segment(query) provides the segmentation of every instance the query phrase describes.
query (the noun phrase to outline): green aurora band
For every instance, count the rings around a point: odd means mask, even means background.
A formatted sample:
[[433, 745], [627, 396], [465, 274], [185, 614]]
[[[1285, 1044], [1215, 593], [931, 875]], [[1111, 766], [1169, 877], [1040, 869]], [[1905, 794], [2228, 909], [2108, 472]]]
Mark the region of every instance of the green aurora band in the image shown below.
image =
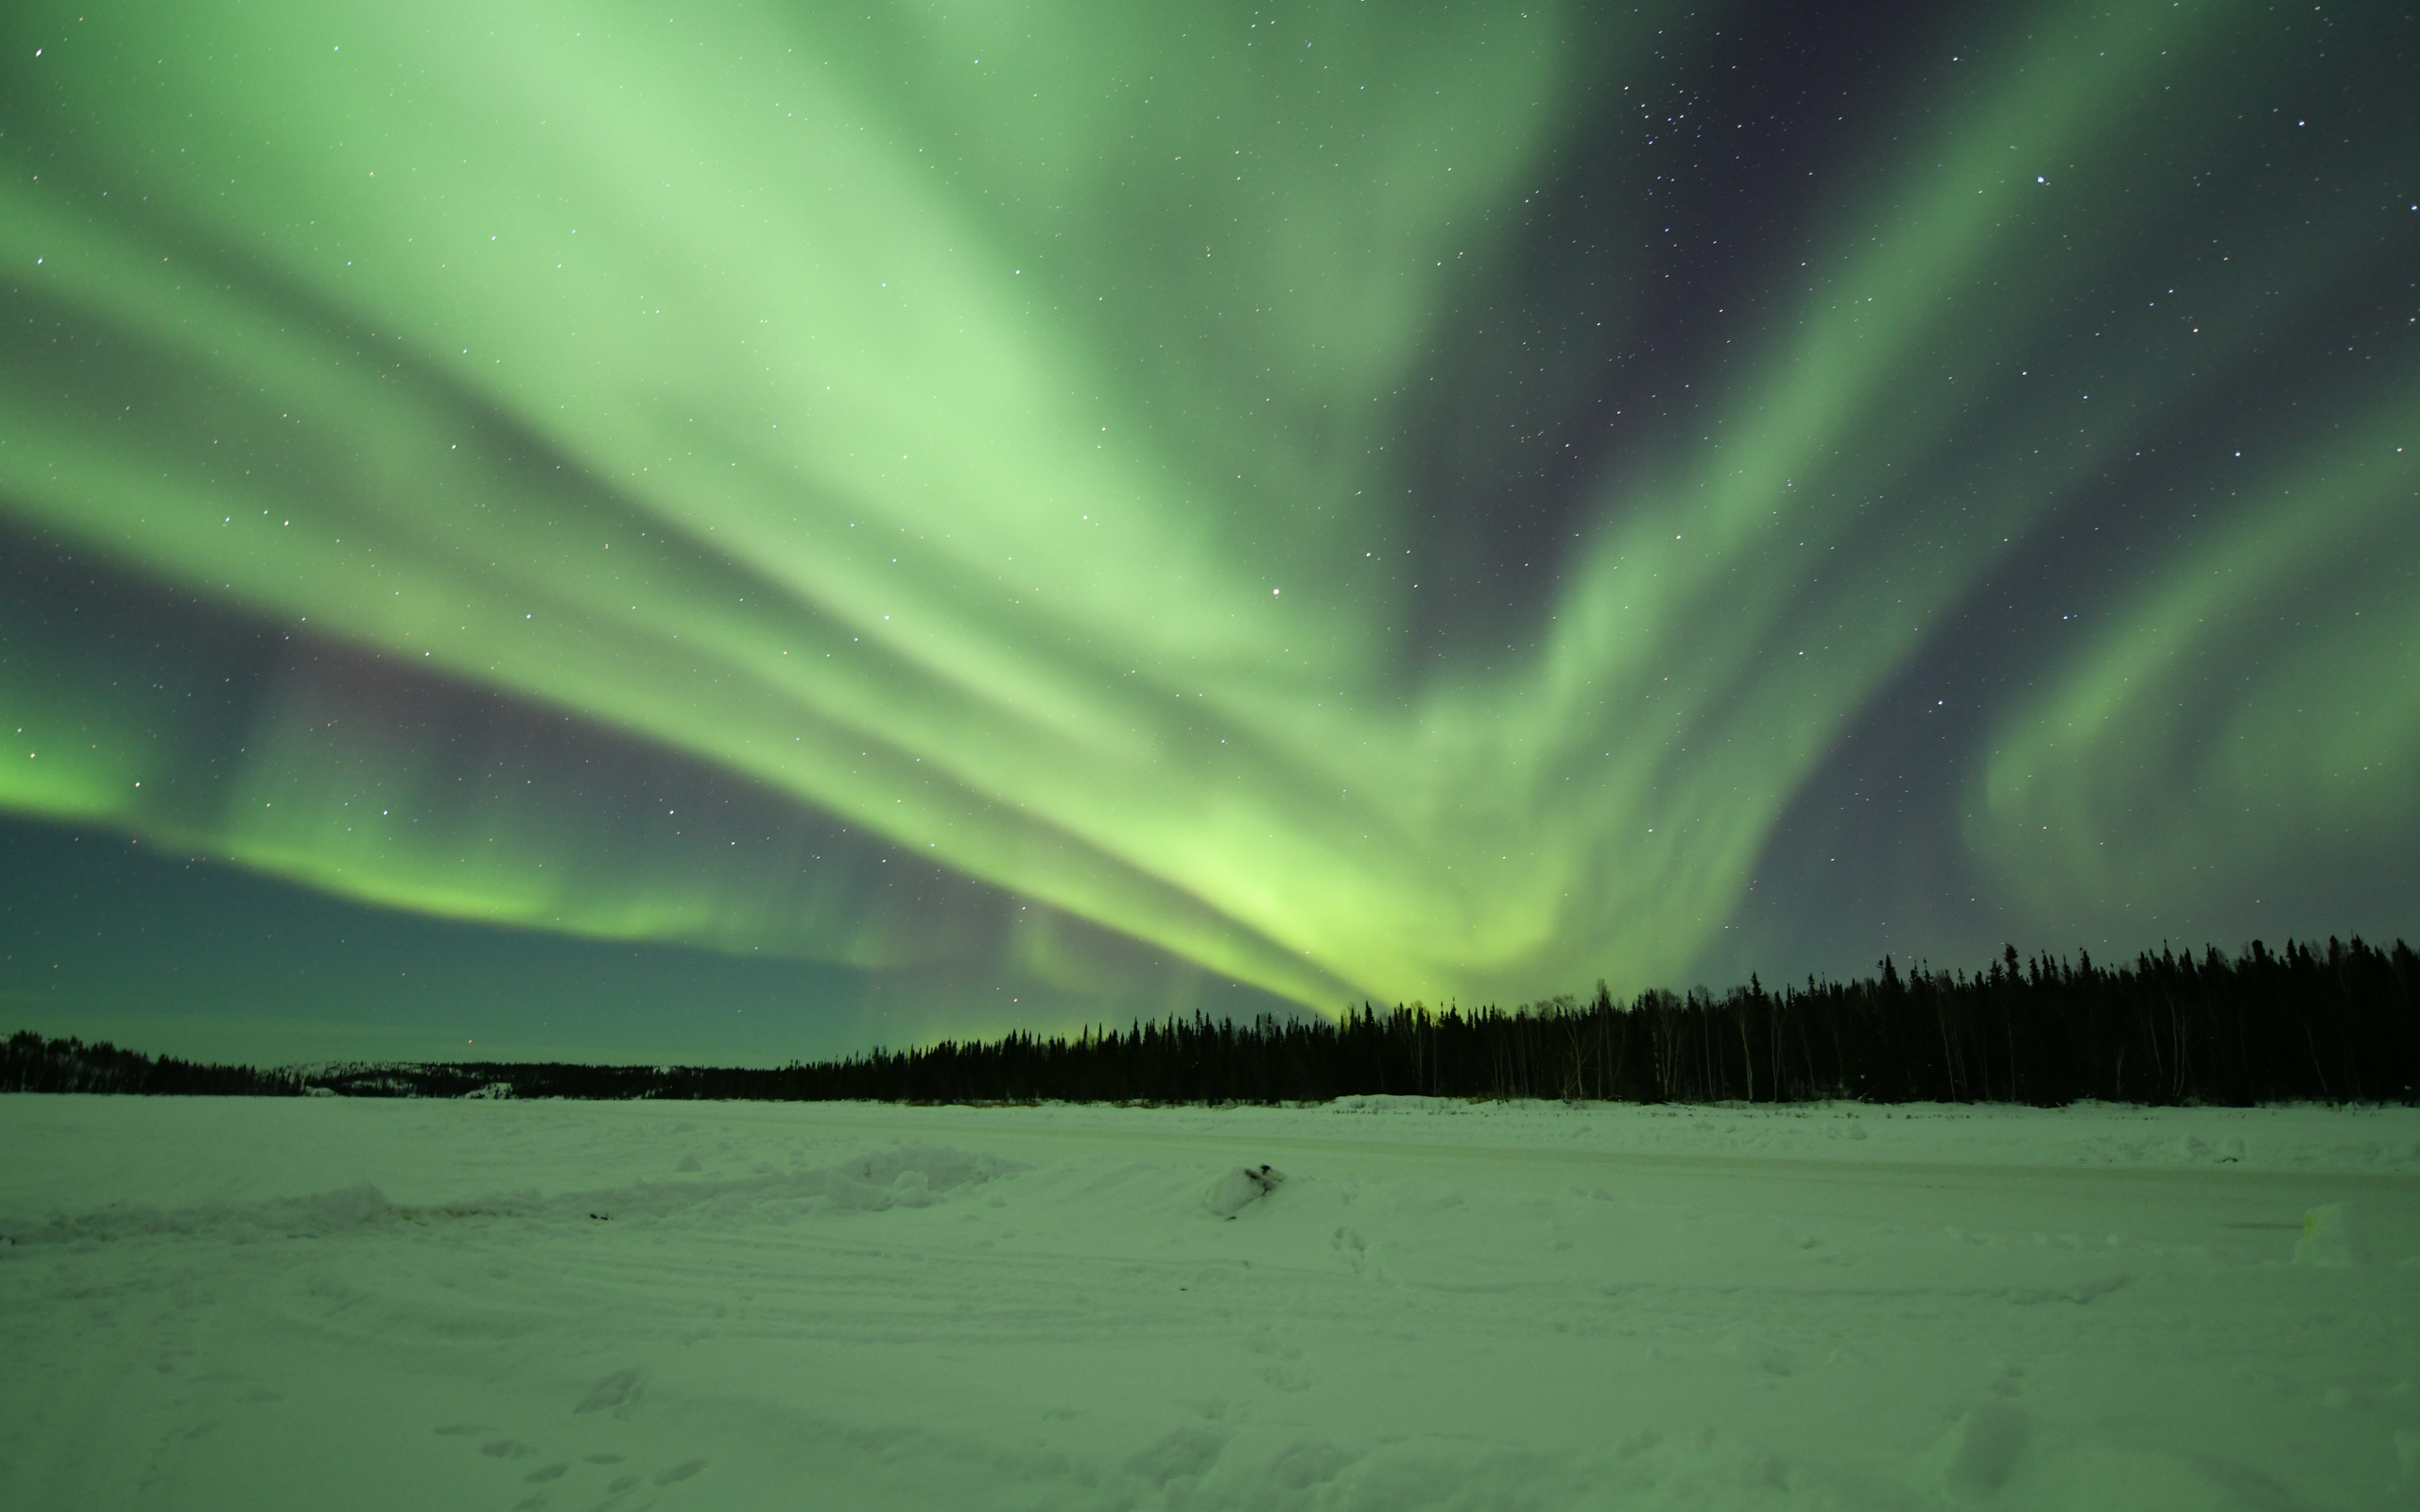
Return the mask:
[[[1631, 136], [1672, 131], [1670, 80], [1730, 43], [1687, 7], [999, 4], [643, 8], [620, 4], [29, 4], [6, 17], [0, 223], [9, 335], [0, 375], [0, 520], [277, 630], [291, 663], [209, 768], [177, 698], [93, 627], [16, 625], [0, 669], [0, 808], [154, 840], [384, 906], [520, 927], [890, 969], [955, 950], [948, 917], [994, 893], [1032, 905], [1005, 945], [1022, 968], [1081, 981], [1090, 929], [1321, 1009], [1350, 998], [1518, 1000], [1592, 981], [1675, 982], [1715, 959], [1778, 826], [1866, 712], [2020, 564], [2072, 559], [2078, 626], [1991, 696], [1955, 839], [2035, 927], [2231, 897], [2264, 874], [2412, 851], [2420, 806], [2420, 354], [2410, 327], [2420, 112], [2377, 90], [2304, 127], [2276, 109], [2333, 42], [2255, 3], [2023, 5], [1926, 50], [1887, 115], [1852, 121], [1786, 228], [1736, 254], [1756, 297], [1701, 330], [1698, 362], [1595, 458], [1551, 576], [1518, 630], [1425, 642], [1417, 442], [1442, 406], [1513, 459], [1528, 403], [1508, 353], [1441, 401], [1433, 353], [1523, 267], [1525, 212], [1637, 101]], [[469, 798], [447, 732], [383, 725], [332, 663], [498, 696], [569, 755]], [[737, 780], [798, 823], [710, 836], [612, 784], [562, 776], [589, 737]], [[1662, 186], [1640, 167], [1633, 237], [1601, 245], [1567, 317], [1615, 345], [1654, 321]], [[2191, 502], [2096, 555], [2092, 511], [2134, 482]], [[894, 864], [930, 879], [923, 912], [877, 911], [862, 877]], [[851, 866], [818, 870], [836, 829], [860, 838]]]

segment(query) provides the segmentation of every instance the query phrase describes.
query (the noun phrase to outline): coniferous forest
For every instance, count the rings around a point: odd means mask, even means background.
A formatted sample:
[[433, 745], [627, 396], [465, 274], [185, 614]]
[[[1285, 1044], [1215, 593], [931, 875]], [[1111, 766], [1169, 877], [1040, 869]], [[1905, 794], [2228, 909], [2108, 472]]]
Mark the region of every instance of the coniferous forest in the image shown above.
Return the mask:
[[21, 1030], [0, 1047], [0, 1091], [122, 1093], [162, 1095], [299, 1095], [307, 1091], [299, 1076], [290, 1073], [182, 1061], [165, 1056], [148, 1057], [107, 1043], [86, 1045], [74, 1039], [50, 1040]]
[[1361, 1094], [1698, 1103], [1819, 1100], [2248, 1105], [2289, 1100], [2413, 1103], [2420, 1079], [2420, 959], [2403, 941], [2382, 950], [2359, 940], [2270, 950], [2256, 940], [2240, 955], [2151, 954], [2116, 968], [2008, 950], [1981, 972], [1901, 970], [1887, 956], [1873, 977], [1772, 988], [1754, 979], [1723, 994], [1650, 990], [1619, 1003], [1601, 982], [1592, 999], [1565, 995], [1511, 1009], [1360, 1005], [1336, 1021], [1262, 1017], [1250, 1023], [1175, 1019], [1045, 1039], [1028, 1033], [769, 1069], [460, 1062], [354, 1065], [275, 1072], [192, 1063], [20, 1032], [0, 1050], [0, 1091], [973, 1102], [1289, 1103]]

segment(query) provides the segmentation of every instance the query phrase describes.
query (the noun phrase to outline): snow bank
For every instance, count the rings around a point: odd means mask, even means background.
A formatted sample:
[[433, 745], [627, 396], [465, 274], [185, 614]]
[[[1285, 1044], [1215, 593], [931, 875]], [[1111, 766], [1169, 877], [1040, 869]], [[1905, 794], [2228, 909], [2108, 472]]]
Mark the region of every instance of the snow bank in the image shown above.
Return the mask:
[[1404, 1096], [1363, 1096], [1337, 1100], [1318, 1109], [1328, 1116], [1366, 1121], [1391, 1138], [1443, 1138], [1458, 1143], [1505, 1144], [1545, 1143], [1636, 1153], [1956, 1164], [2176, 1168], [2240, 1166], [2260, 1170], [2369, 1170], [2420, 1174], [2420, 1110], [2403, 1108], [2158, 1108], [2089, 1103], [2056, 1108], [1954, 1104], [1673, 1105], [1483, 1103]]
[[[424, 1205], [395, 1204], [369, 1182], [243, 1207], [214, 1205], [164, 1210], [145, 1204], [31, 1217], [0, 1212], [0, 1239], [21, 1246], [86, 1245], [146, 1236], [210, 1237], [243, 1243], [273, 1238], [326, 1237], [364, 1227], [446, 1224], [493, 1219], [540, 1224], [618, 1221], [645, 1225], [763, 1225], [791, 1222], [813, 1215], [928, 1206], [959, 1189], [994, 1179], [1018, 1168], [1014, 1161], [920, 1143], [897, 1146], [826, 1168], [716, 1181], [639, 1183], [544, 1196], [534, 1189]], [[701, 1171], [695, 1159], [683, 1159], [678, 1170]]]

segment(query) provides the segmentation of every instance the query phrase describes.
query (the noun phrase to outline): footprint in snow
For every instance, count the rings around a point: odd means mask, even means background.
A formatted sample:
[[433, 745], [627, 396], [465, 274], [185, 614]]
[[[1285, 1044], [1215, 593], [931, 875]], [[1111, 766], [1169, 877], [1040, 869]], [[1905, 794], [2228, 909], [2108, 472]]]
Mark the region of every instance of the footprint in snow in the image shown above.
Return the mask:
[[573, 1410], [577, 1414], [588, 1414], [609, 1410], [621, 1414], [636, 1402], [641, 1393], [645, 1374], [643, 1366], [631, 1366], [613, 1373], [600, 1380]]
[[1225, 1447], [1228, 1435], [1203, 1427], [1184, 1426], [1172, 1431], [1156, 1443], [1130, 1457], [1125, 1466], [1127, 1471], [1150, 1485], [1165, 1487], [1181, 1479], [1199, 1479], [1212, 1468]]

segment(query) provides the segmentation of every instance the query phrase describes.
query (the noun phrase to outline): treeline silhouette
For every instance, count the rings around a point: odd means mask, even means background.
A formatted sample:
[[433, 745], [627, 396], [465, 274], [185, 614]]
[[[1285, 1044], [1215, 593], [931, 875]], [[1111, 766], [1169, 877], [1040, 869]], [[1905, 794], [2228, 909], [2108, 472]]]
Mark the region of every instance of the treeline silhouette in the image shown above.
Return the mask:
[[1246, 1025], [1197, 1016], [1044, 1039], [1028, 1033], [769, 1069], [462, 1062], [330, 1067], [295, 1074], [200, 1066], [20, 1033], [0, 1066], [0, 1091], [305, 1091], [349, 1095], [972, 1102], [1286, 1103], [1363, 1094], [1702, 1103], [1821, 1100], [2247, 1105], [2291, 1100], [2411, 1103], [2420, 1081], [2420, 959], [2403, 941], [2382, 950], [2356, 939], [2270, 950], [2256, 940], [2241, 954], [2150, 953], [2116, 969], [2008, 949], [1982, 972], [1908, 971], [1885, 956], [1874, 977], [1769, 989], [1758, 979], [1722, 994], [1649, 990], [1623, 1004], [1600, 982], [1592, 1000], [1565, 995], [1511, 1009], [1364, 1005], [1335, 1022], [1261, 1016]]
[[19, 1031], [0, 1048], [0, 1091], [69, 1092], [208, 1095], [301, 1095], [306, 1090], [301, 1077], [293, 1073], [184, 1061], [164, 1056], [147, 1057], [104, 1042], [88, 1045], [74, 1038], [47, 1040], [29, 1031]]

